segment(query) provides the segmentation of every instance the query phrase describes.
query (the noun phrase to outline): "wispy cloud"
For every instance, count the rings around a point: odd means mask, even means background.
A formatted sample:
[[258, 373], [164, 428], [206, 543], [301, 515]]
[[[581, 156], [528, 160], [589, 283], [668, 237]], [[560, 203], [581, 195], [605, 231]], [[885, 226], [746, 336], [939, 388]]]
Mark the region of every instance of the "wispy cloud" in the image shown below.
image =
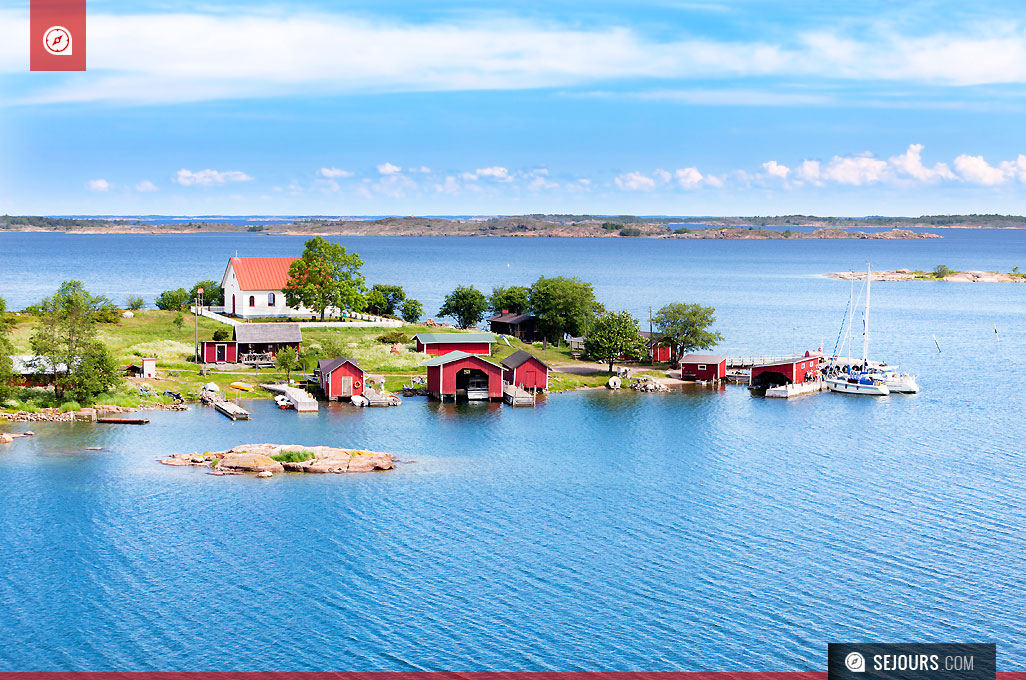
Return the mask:
[[144, 180], [135, 184], [134, 188], [136, 192], [145, 193], [149, 193], [158, 191], [158, 187], [150, 180]]
[[253, 181], [252, 177], [241, 171], [219, 171], [212, 169], [206, 169], [194, 172], [184, 168], [177, 171], [174, 181], [182, 186], [206, 186]]
[[110, 188], [110, 183], [105, 179], [99, 178], [90, 180], [87, 183], [87, 187], [90, 191], [97, 192], [107, 192]]
[[[414, 24], [338, 13], [288, 12], [268, 6], [248, 11], [147, 14], [90, 13], [90, 79], [67, 77], [34, 81], [15, 101], [43, 103], [97, 101], [143, 104], [234, 98], [346, 93], [585, 87], [604, 82], [716, 81], [801, 79], [803, 83], [871, 82], [955, 87], [991, 84], [1026, 84], [1026, 24], [1016, 22], [969, 24], [957, 32], [909, 33], [884, 25], [856, 34], [843, 27], [752, 35], [750, 39], [701, 36], [675, 40], [660, 39], [631, 28], [616, 25], [581, 28], [579, 24], [510, 19], [499, 24], [472, 18]], [[636, 96], [712, 104], [794, 105], [823, 103], [834, 96], [814, 91], [791, 91], [758, 86], [741, 88], [669, 87]], [[19, 9], [0, 11], [0, 73], [20, 73], [26, 68], [28, 15]]]
[[323, 167], [319, 169], [317, 174], [321, 177], [331, 179], [346, 178], [351, 177], [355, 174], [353, 172], [335, 167]]

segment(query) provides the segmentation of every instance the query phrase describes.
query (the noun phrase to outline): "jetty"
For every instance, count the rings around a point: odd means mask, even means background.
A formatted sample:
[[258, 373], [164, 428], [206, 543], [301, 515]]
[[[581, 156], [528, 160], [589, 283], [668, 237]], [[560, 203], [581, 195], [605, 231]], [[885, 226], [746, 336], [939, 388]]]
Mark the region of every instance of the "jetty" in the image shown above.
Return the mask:
[[503, 398], [506, 403], [512, 406], [536, 406], [536, 391], [532, 392], [522, 387], [507, 383], [503, 387]]
[[397, 406], [401, 403], [396, 396], [386, 392], [381, 392], [374, 388], [365, 387], [362, 396], [369, 402], [365, 405], [372, 407], [380, 407]]
[[249, 420], [250, 416], [249, 412], [231, 401], [223, 400], [214, 402], [214, 407], [216, 410], [232, 420]]
[[318, 412], [318, 404], [315, 398], [304, 390], [286, 385], [278, 384], [261, 384], [262, 387], [272, 393], [285, 396], [289, 401], [297, 412]]
[[767, 388], [765, 392], [765, 397], [770, 398], [789, 398], [824, 391], [827, 389], [824, 380], [815, 380], [806, 382], [792, 384], [788, 384]]
[[138, 425], [144, 425], [149, 424], [150, 420], [147, 418], [125, 418], [103, 417], [97, 417], [96, 422], [100, 423], [115, 424]]

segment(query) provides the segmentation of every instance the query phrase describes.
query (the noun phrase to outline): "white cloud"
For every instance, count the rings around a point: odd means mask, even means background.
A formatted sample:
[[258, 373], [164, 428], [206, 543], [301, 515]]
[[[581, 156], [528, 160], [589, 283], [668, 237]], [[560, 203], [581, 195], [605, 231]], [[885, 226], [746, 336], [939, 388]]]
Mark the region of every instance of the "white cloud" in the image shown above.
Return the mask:
[[697, 168], [691, 167], [679, 169], [674, 173], [678, 183], [682, 188], [691, 189], [698, 187], [703, 182], [703, 175]]
[[401, 172], [402, 168], [393, 164], [386, 162], [377, 166], [377, 171], [382, 175], [390, 175], [395, 174]]
[[195, 172], [183, 168], [177, 172], [174, 181], [183, 186], [206, 186], [253, 181], [252, 177], [241, 171], [219, 171], [211, 169], [206, 169]]
[[1021, 182], [1026, 183], [1026, 155], [1019, 154], [1015, 161], [1005, 161], [1001, 163], [1001, 167], [1005, 174], [1016, 179]]
[[669, 182], [673, 175], [669, 172], [663, 169], [656, 169], [653, 173], [654, 178], [660, 183], [664, 183]]
[[428, 174], [431, 172], [431, 168], [422, 165], [422, 166], [411, 168], [409, 168], [409, 171], [415, 173]]
[[645, 174], [638, 172], [630, 172], [616, 177], [614, 181], [617, 187], [623, 190], [638, 191], [649, 191], [655, 188], [656, 184], [655, 180]]
[[869, 154], [851, 156], [834, 156], [822, 173], [822, 178], [836, 183], [857, 186], [876, 183], [888, 179], [891, 175], [889, 164], [885, 161], [876, 158]]
[[1002, 168], [991, 166], [981, 154], [976, 156], [963, 154], [955, 158], [953, 164], [958, 173], [965, 181], [986, 186], [994, 186], [1004, 183], [1007, 178], [1006, 172]]
[[107, 192], [110, 188], [110, 183], [105, 179], [99, 178], [90, 180], [87, 183], [87, 187], [90, 191], [99, 192]]
[[791, 169], [789, 167], [780, 164], [774, 160], [763, 162], [762, 166], [765, 172], [771, 177], [786, 180], [791, 173]]
[[136, 192], [146, 193], [150, 192], [154, 192], [158, 191], [158, 187], [150, 180], [144, 180], [135, 184], [134, 188]]
[[905, 153], [890, 158], [890, 163], [898, 172], [923, 182], [933, 182], [943, 179], [955, 179], [955, 176], [946, 163], [939, 162], [930, 167], [924, 166], [921, 159], [923, 144], [910, 144]]
[[510, 181], [512, 179], [507, 168], [499, 166], [494, 166], [490, 167], [476, 169], [473, 174], [478, 177], [485, 177], [493, 179], [497, 181]]
[[[591, 27], [528, 19], [488, 23], [475, 18], [418, 23], [329, 12], [295, 11], [267, 6], [239, 12], [180, 12], [117, 14], [100, 11], [90, 13], [90, 78], [39, 79], [22, 102], [117, 101], [131, 104], [356, 92], [438, 91], [564, 87], [631, 78], [692, 80], [793, 78], [808, 82], [815, 79], [951, 86], [1026, 83], [1026, 32], [1020, 22], [983, 22], [959, 26], [958, 31], [906, 34], [881, 22], [854, 37], [854, 29], [830, 27], [775, 39], [726, 40], [700, 37], [665, 40], [617, 25]], [[831, 98], [815, 92], [780, 92], [767, 88], [744, 91], [711, 90], [658, 91], [651, 96], [696, 102], [769, 105], [779, 101], [791, 106]], [[24, 70], [28, 31], [28, 12], [10, 9], [0, 11], [0, 73], [19, 73]]]
[[805, 160], [795, 169], [795, 176], [800, 180], [816, 184], [820, 183], [821, 166], [819, 161], [811, 160]]
[[330, 179], [345, 178], [352, 177], [354, 173], [353, 172], [335, 167], [323, 167], [318, 170], [318, 175], [324, 178]]

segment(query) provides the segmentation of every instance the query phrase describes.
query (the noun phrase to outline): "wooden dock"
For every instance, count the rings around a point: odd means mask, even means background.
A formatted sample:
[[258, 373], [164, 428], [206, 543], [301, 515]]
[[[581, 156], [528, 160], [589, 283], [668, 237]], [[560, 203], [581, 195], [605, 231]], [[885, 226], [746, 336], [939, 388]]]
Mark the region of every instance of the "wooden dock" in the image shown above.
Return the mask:
[[504, 384], [503, 389], [503, 399], [512, 406], [536, 406], [536, 394], [516, 385]]
[[276, 384], [261, 384], [261, 387], [275, 394], [279, 394], [285, 396], [289, 401], [297, 412], [318, 412], [318, 404], [316, 399], [304, 390], [286, 385]]
[[249, 412], [232, 402], [223, 399], [212, 403], [214, 408], [224, 415], [232, 420], [249, 420], [250, 416]]
[[125, 418], [103, 417], [97, 417], [96, 422], [101, 423], [116, 424], [139, 425], [145, 425], [151, 421], [147, 418]]
[[765, 396], [768, 398], [790, 398], [827, 390], [825, 383], [821, 380], [792, 384], [788, 384], [766, 389]]
[[385, 392], [381, 392], [374, 388], [364, 387], [363, 395], [368, 401], [368, 406], [373, 407], [385, 407], [397, 405], [391, 394]]

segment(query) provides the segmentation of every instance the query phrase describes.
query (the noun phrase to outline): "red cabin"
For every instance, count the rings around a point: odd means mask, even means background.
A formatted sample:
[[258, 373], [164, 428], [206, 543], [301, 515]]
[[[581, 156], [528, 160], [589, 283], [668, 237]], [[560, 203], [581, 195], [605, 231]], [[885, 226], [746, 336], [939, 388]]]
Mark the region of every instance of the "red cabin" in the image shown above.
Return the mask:
[[477, 355], [461, 351], [454, 351], [447, 354], [433, 358], [424, 363], [427, 368], [427, 388], [432, 395], [440, 400], [463, 398], [470, 400], [501, 399], [503, 394], [502, 389], [502, 367]]
[[259, 365], [273, 364], [278, 351], [284, 348], [298, 350], [302, 340], [301, 328], [298, 324], [288, 323], [246, 323], [234, 326], [233, 341], [203, 341], [201, 356], [204, 363], [243, 363]]
[[325, 397], [332, 401], [342, 398], [350, 398], [364, 393], [366, 383], [365, 371], [358, 366], [356, 360], [345, 357], [318, 361], [318, 368], [321, 389]]
[[202, 341], [201, 346], [201, 358], [203, 363], [236, 363], [238, 356], [238, 343], [234, 341]]
[[760, 389], [788, 384], [800, 384], [821, 378], [820, 369], [821, 352], [806, 352], [805, 356], [752, 366], [749, 386]]
[[661, 336], [657, 333], [642, 331], [641, 334], [646, 340], [646, 345], [648, 349], [648, 354], [649, 360], [653, 363], [667, 363], [671, 360], [673, 349], [671, 345], [663, 340]]
[[701, 380], [720, 380], [726, 377], [726, 357], [719, 355], [689, 354], [682, 358], [680, 363], [681, 373], [681, 379], [686, 381]]
[[533, 389], [546, 390], [548, 386], [548, 379], [549, 367], [531, 354], [521, 349], [500, 361], [503, 367], [503, 381], [507, 383], [527, 389]]
[[421, 333], [414, 336], [417, 351], [431, 355], [440, 356], [455, 351], [465, 352], [470, 354], [491, 355], [491, 345], [496, 342], [495, 337], [489, 333]]

